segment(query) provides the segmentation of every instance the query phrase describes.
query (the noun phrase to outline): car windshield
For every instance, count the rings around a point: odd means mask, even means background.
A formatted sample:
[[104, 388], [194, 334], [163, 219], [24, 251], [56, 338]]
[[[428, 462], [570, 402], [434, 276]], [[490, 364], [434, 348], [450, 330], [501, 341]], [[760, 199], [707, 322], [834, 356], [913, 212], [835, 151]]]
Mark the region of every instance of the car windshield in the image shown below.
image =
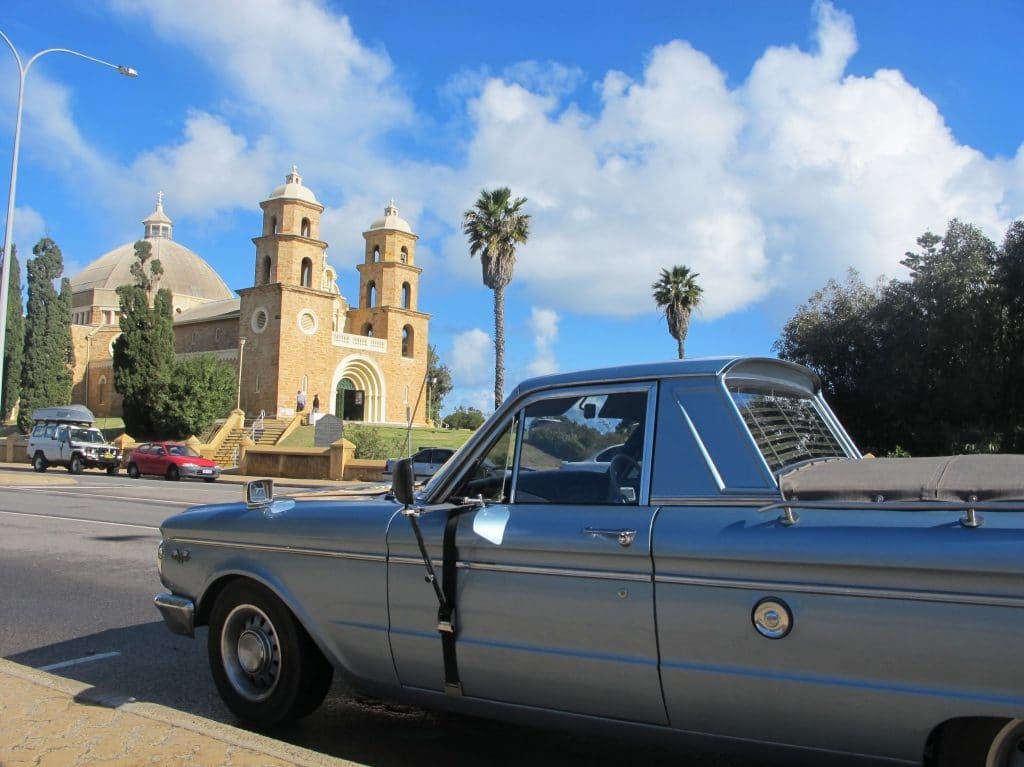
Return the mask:
[[70, 440], [77, 442], [95, 443], [100, 444], [106, 442], [100, 429], [93, 428], [73, 427], [69, 430]]
[[772, 472], [777, 472], [786, 467], [803, 461], [847, 457], [846, 452], [812, 397], [804, 393], [736, 387], [730, 387], [730, 394], [758, 448]]
[[186, 445], [166, 445], [169, 455], [176, 456], [197, 457], [201, 457], [201, 454], [190, 447]]

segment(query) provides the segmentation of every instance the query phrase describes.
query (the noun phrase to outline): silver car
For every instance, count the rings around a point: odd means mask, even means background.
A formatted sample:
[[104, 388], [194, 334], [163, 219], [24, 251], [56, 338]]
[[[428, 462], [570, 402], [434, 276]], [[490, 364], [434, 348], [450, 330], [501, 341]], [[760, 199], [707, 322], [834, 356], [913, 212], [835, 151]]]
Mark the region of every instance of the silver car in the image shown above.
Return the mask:
[[[368, 694], [467, 713], [628, 733], [704, 739], [718, 747], [805, 756], [812, 764], [832, 764], [838, 757], [933, 765], [1019, 765], [1024, 741], [1024, 455], [864, 460], [825, 402], [817, 376], [801, 367], [769, 358], [691, 360], [549, 376], [524, 382], [422, 490], [414, 492], [412, 465], [397, 463], [392, 494], [344, 499], [328, 496], [275, 499], [269, 479], [249, 485], [247, 503], [194, 508], [164, 521], [159, 556], [163, 592], [155, 600], [171, 630], [189, 636], [206, 624], [210, 671], [226, 704], [241, 720], [268, 727], [306, 715], [321, 704], [335, 671]], [[608, 444], [621, 446], [599, 472], [590, 459]]]

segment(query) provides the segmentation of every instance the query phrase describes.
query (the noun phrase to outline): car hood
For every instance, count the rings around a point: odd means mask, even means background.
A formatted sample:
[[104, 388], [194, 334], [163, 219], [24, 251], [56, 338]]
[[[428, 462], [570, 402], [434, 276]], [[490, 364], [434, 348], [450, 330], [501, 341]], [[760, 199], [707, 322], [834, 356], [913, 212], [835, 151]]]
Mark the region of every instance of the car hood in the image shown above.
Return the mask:
[[379, 553], [383, 551], [388, 525], [402, 507], [395, 500], [383, 497], [357, 496], [343, 499], [315, 500], [304, 498], [281, 498], [266, 506], [250, 508], [244, 503], [220, 504], [195, 507], [165, 519], [161, 526], [163, 539], [186, 539], [195, 544], [208, 543], [212, 545], [285, 547], [323, 551], [346, 551], [354, 553]]

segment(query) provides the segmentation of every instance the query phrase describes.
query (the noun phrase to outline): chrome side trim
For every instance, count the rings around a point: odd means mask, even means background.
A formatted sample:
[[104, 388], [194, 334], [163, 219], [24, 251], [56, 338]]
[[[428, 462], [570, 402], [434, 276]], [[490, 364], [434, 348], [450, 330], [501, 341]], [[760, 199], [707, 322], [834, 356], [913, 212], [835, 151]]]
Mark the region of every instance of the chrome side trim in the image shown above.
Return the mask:
[[187, 538], [174, 538], [168, 540], [180, 543], [240, 550], [295, 554], [302, 556], [310, 556], [349, 560], [386, 563], [387, 559], [386, 555], [373, 555], [308, 548], [246, 543], [238, 543]]
[[938, 592], [851, 586], [831, 586], [820, 584], [809, 584], [688, 576], [657, 575], [654, 580], [656, 584], [679, 585], [746, 590], [777, 593], [799, 593], [817, 595], [896, 600], [1018, 608], [1024, 608], [1024, 598], [948, 592]]
[[738, 507], [745, 506], [754, 507], [759, 510], [763, 507], [766, 501], [770, 503], [777, 501], [778, 493], [767, 493], [762, 496], [731, 495], [725, 494], [721, 497], [657, 496], [651, 498], [651, 506], [658, 506], [725, 507]]
[[721, 475], [696, 427], [682, 403], [677, 400], [676, 404], [681, 412], [686, 424], [690, 431], [705, 461], [720, 492], [725, 491], [726, 485]]
[[[651, 574], [608, 571], [582, 570], [565, 568], [513, 565], [506, 565], [460, 561], [456, 564], [459, 569], [512, 574], [592, 579], [652, 583], [654, 578]], [[391, 557], [390, 564], [401, 564], [417, 566], [423, 566], [423, 560], [411, 557]], [[440, 559], [433, 563], [439, 567]]]

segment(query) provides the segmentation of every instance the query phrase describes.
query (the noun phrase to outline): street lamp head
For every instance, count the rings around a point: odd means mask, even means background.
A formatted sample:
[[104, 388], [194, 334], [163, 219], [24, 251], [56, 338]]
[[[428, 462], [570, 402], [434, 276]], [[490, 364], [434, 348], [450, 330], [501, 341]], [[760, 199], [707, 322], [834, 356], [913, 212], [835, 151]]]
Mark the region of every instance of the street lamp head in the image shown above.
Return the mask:
[[138, 72], [134, 69], [130, 67], [122, 65], [117, 65], [117, 71], [121, 74], [127, 77], [134, 78], [138, 76]]

